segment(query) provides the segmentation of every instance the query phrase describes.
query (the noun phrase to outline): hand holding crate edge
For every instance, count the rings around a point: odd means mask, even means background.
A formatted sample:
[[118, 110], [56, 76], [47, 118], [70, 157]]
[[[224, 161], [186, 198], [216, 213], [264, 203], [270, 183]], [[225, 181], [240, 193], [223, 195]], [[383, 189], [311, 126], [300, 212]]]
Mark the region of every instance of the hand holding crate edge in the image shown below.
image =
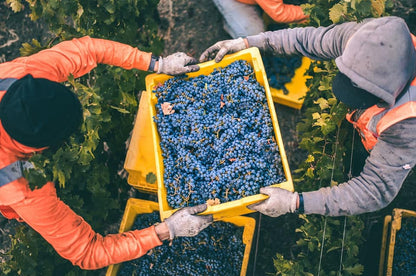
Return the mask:
[[[190, 79], [199, 75], [208, 75], [216, 68], [226, 66], [237, 60], [246, 60], [253, 68], [256, 79], [265, 90], [267, 100], [273, 125], [275, 138], [279, 149], [282, 165], [286, 181], [277, 185], [272, 185], [288, 190], [293, 191], [293, 185], [283, 145], [270, 91], [260, 54], [257, 48], [251, 48], [226, 56], [223, 60], [218, 63], [214, 61], [210, 61], [200, 64], [201, 70], [187, 75]], [[203, 214], [214, 214], [215, 219], [249, 213], [254, 211], [245, 208], [249, 205], [258, 202], [267, 198], [267, 196], [261, 194], [257, 194], [251, 196], [209, 207]], [[155, 155], [157, 172], [158, 186], [158, 197], [160, 206], [160, 210], [162, 219], [166, 218], [174, 211], [168, 204], [166, 200], [166, 189], [163, 184], [163, 165], [160, 146], [159, 145], [160, 139], [155, 122], [152, 124], [153, 145], [155, 149]], [[148, 92], [154, 90], [152, 89], [160, 83], [163, 83], [172, 77], [165, 75], [157, 75], [153, 74], [146, 77], [146, 87]], [[151, 95], [149, 102], [152, 117], [155, 116], [155, 107], [156, 97]]]

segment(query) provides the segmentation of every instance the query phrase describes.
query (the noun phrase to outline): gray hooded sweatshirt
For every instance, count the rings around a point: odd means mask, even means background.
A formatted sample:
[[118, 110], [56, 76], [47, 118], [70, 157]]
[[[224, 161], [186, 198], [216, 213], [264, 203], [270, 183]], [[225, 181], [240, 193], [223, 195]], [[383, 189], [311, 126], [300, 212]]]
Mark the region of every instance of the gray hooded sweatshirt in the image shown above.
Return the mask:
[[[393, 106], [398, 95], [408, 89], [416, 89], [407, 85], [415, 77], [416, 69], [416, 52], [412, 42], [408, 27], [402, 19], [397, 17], [384, 17], [376, 19], [367, 19], [359, 23], [351, 22], [325, 27], [311, 27], [288, 29], [262, 33], [258, 35], [247, 37], [249, 45], [258, 47], [261, 51], [268, 51], [278, 55], [303, 55], [316, 60], [327, 60], [334, 59], [340, 71], [346, 75], [358, 86], [385, 101], [389, 106]], [[370, 154], [360, 175], [338, 186], [322, 188], [316, 191], [303, 193], [305, 213], [335, 216], [359, 214], [378, 210], [386, 206], [394, 199], [411, 169], [416, 165], [416, 118], [410, 118], [397, 123], [382, 132]]]

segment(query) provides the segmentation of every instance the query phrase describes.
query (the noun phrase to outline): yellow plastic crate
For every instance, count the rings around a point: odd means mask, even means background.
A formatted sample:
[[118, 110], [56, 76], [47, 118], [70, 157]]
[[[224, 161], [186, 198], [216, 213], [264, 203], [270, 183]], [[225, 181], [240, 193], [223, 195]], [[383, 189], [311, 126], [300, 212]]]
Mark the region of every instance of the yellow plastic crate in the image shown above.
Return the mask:
[[402, 222], [402, 218], [411, 217], [416, 217], [416, 212], [410, 210], [394, 208], [393, 211], [392, 216], [386, 216], [384, 222], [383, 232], [382, 239], [382, 244], [380, 253], [379, 272], [379, 276], [392, 276], [393, 263], [394, 251], [397, 231], [401, 229]]
[[295, 109], [301, 109], [304, 101], [304, 97], [307, 93], [308, 89], [306, 85], [306, 80], [311, 77], [305, 74], [306, 70], [308, 69], [311, 63], [310, 59], [303, 56], [301, 66], [295, 70], [295, 74], [289, 83], [285, 84], [285, 86], [289, 93], [285, 94], [282, 89], [278, 89], [270, 87], [271, 94], [274, 102], [291, 107]]
[[124, 165], [124, 167], [129, 174], [127, 181], [129, 184], [140, 191], [147, 193], [157, 193], [157, 184], [156, 182], [152, 184], [146, 181], [146, 176], [150, 173], [156, 174], [155, 156], [151, 132], [151, 128], [152, 118], [149, 111], [149, 93], [146, 91], [142, 91], [138, 112], [135, 121], [133, 131], [130, 142]]
[[[120, 226], [120, 233], [130, 230], [134, 224], [136, 219], [137, 215], [154, 212], [160, 209], [158, 203], [150, 201], [132, 198], [130, 198], [127, 203], [123, 217]], [[244, 227], [243, 235], [242, 240], [245, 245], [245, 249], [243, 259], [241, 271], [240, 275], [242, 276], [246, 275], [249, 258], [256, 222], [254, 218], [247, 217], [241, 216], [235, 216], [237, 217], [228, 218], [221, 221], [232, 223], [239, 227]], [[107, 268], [106, 276], [116, 276], [122, 264], [117, 264], [111, 265]]]
[[[225, 56], [221, 62], [210, 61], [200, 64], [200, 71], [188, 74], [188, 77], [195, 77], [199, 75], [208, 75], [213, 72], [215, 68], [224, 67], [237, 60], [246, 60], [252, 67], [258, 82], [264, 87], [269, 108], [275, 135], [281, 158], [283, 170], [286, 180], [285, 182], [279, 184], [271, 185], [292, 191], [294, 187], [284, 147], [270, 90], [260, 53], [257, 48], [250, 48], [230, 55]], [[164, 171], [163, 158], [161, 154], [160, 141], [156, 123], [152, 122], [152, 133], [153, 137], [157, 176], [158, 194], [158, 199], [162, 220], [170, 216], [175, 211], [168, 205], [167, 198], [167, 193], [163, 181]], [[253, 212], [245, 206], [256, 203], [267, 198], [267, 195], [257, 194], [237, 200], [224, 203], [209, 207], [203, 214], [213, 214], [215, 219], [237, 216]], [[155, 104], [157, 103], [157, 99], [153, 92], [154, 88], [172, 77], [167, 75], [151, 74], [146, 77], [146, 90], [151, 95], [149, 99], [150, 112], [152, 117], [156, 116]]]

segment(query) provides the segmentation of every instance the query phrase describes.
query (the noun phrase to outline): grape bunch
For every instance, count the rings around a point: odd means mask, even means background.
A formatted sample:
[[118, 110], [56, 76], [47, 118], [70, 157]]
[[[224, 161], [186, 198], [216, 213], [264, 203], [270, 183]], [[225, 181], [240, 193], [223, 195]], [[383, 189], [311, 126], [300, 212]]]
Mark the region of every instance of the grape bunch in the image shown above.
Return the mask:
[[290, 92], [286, 89], [285, 84], [290, 82], [294, 75], [296, 69], [300, 67], [303, 59], [299, 56], [281, 57], [267, 55], [263, 56], [263, 60], [264, 66], [268, 76], [269, 85], [274, 88], [281, 90], [283, 90], [284, 94], [288, 94]]
[[394, 250], [393, 263], [393, 275], [416, 275], [416, 217], [408, 217], [406, 218], [402, 218], [402, 222], [401, 229], [397, 232], [396, 237]]
[[[245, 247], [242, 241], [243, 228], [229, 223], [219, 221], [212, 224], [194, 237], [179, 237], [170, 242], [165, 241], [164, 244], [151, 250], [145, 255], [137, 259], [122, 264], [118, 273], [120, 276], [143, 275], [150, 276], [187, 275], [192, 276], [209, 275], [213, 276], [218, 275], [240, 275]], [[150, 226], [159, 221], [159, 212], [138, 215], [132, 229], [142, 229]]]
[[[211, 74], [188, 79], [181, 77], [175, 77], [168, 80], [153, 91], [158, 99], [155, 120], [160, 137], [164, 169], [164, 184], [166, 188], [168, 204], [174, 208], [197, 205], [212, 199], [216, 199], [223, 203], [259, 193], [260, 188], [285, 181], [279, 150], [274, 135], [274, 131], [264, 88], [257, 82], [252, 68], [248, 62], [240, 60], [234, 62], [228, 66], [214, 70]], [[163, 107], [167, 102], [174, 109], [167, 116], [163, 112]]]

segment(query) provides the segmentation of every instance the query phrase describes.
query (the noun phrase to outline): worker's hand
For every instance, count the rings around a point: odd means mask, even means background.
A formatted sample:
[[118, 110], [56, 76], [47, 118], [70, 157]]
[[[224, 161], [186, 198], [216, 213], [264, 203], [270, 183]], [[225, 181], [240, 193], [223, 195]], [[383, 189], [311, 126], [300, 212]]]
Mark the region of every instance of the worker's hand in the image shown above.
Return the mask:
[[171, 75], [178, 75], [198, 71], [200, 66], [196, 65], [197, 61], [195, 58], [189, 56], [182, 52], [178, 52], [163, 58], [162, 56], [159, 60], [157, 73], [161, 73]]
[[213, 219], [212, 215], [197, 215], [197, 214], [206, 210], [207, 206], [206, 204], [202, 204], [196, 206], [190, 207], [186, 207], [179, 210], [169, 217], [165, 221], [169, 229], [170, 235], [170, 239], [173, 239], [175, 237], [192, 237], [197, 235], [201, 231], [207, 227], [212, 223]]
[[289, 213], [293, 213], [296, 209], [297, 205], [298, 193], [296, 192], [294, 193], [287, 190], [275, 187], [264, 187], [260, 189], [260, 193], [270, 196], [266, 200], [247, 206], [248, 209], [254, 210], [271, 217], [277, 217], [284, 214]]
[[200, 63], [211, 59], [215, 56], [215, 60], [216, 62], [220, 62], [226, 54], [235, 52], [246, 49], [248, 46], [242, 37], [237, 39], [220, 41], [216, 43], [207, 49], [203, 52], [199, 59]]

